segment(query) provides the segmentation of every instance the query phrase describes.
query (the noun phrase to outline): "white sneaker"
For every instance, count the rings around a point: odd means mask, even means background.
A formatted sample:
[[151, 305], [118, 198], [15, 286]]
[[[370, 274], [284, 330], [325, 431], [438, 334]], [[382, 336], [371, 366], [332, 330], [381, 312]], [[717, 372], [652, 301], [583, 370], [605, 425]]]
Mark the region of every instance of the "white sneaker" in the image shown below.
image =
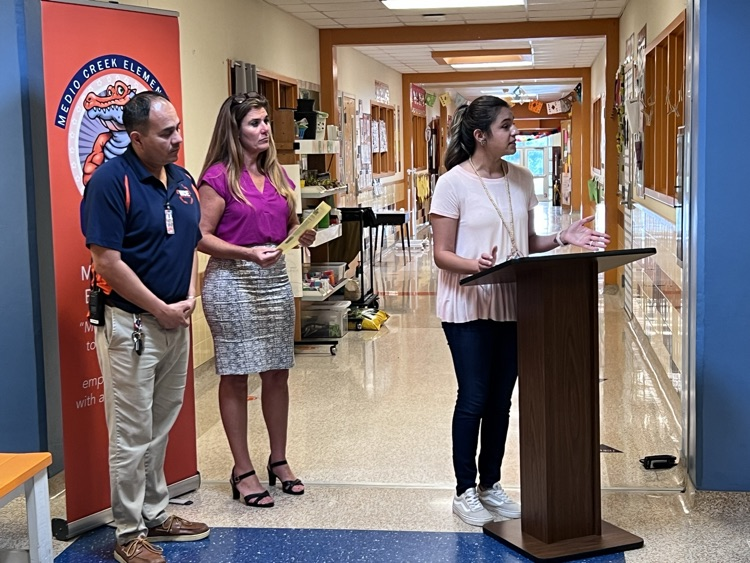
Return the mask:
[[453, 502], [453, 512], [466, 523], [473, 526], [481, 526], [494, 520], [493, 516], [482, 504], [479, 499], [476, 488], [473, 487], [468, 489], [461, 496], [454, 495]]
[[516, 519], [521, 517], [521, 506], [510, 498], [498, 482], [494, 484], [492, 488], [484, 490], [480, 488], [478, 497], [481, 503], [488, 511], [506, 518]]

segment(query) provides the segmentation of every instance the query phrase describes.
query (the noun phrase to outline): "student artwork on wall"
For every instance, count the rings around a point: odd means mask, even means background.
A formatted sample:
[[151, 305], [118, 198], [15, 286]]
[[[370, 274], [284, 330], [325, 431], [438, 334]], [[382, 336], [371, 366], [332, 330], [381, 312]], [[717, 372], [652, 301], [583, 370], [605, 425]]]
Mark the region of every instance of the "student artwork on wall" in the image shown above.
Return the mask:
[[634, 34], [631, 33], [630, 37], [626, 40], [625, 53], [625, 63], [630, 62], [633, 57], [634, 53], [634, 44], [635, 40], [634, 38]]
[[361, 163], [368, 166], [371, 162], [371, 155], [372, 151], [371, 142], [371, 126], [370, 124], [371, 118], [370, 114], [362, 114], [361, 118], [360, 131]]
[[381, 152], [380, 143], [380, 129], [378, 120], [371, 120], [371, 137], [372, 153], [377, 153]]
[[360, 103], [360, 114], [358, 131], [359, 137], [359, 144], [358, 149], [359, 163], [358, 168], [359, 172], [357, 180], [357, 195], [372, 189], [372, 179], [371, 166], [372, 158], [371, 135], [371, 116], [368, 114], [361, 113], [361, 100]]
[[389, 104], [390, 102], [389, 86], [382, 82], [375, 80], [375, 101], [385, 104]]

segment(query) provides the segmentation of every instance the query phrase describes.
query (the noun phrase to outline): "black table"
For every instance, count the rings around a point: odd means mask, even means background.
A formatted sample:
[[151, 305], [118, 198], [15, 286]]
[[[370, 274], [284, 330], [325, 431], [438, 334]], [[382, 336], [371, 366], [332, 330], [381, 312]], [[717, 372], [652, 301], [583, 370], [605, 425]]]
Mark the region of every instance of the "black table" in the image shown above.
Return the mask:
[[409, 212], [401, 211], [376, 211], [376, 234], [374, 242], [376, 252], [378, 241], [378, 230], [380, 230], [380, 261], [382, 261], [382, 255], [385, 239], [385, 231], [384, 226], [398, 226], [400, 230], [402, 250], [404, 253], [404, 262], [406, 265], [406, 246], [408, 245], [409, 260], [411, 260], [410, 234], [409, 217]]

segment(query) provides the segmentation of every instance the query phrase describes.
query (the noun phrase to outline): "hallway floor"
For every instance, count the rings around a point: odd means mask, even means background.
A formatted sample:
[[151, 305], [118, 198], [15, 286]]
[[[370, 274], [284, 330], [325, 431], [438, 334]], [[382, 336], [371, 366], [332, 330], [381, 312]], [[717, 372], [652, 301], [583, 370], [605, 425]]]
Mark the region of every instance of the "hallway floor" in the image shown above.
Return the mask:
[[[227, 478], [233, 465], [218, 413], [217, 380], [210, 362], [196, 369], [198, 450], [202, 487], [186, 496], [193, 504], [172, 507], [177, 515], [206, 522], [215, 528], [209, 539], [193, 544], [165, 545], [165, 554], [170, 562], [279, 562], [398, 561], [421, 562], [527, 561], [452, 515], [453, 477], [450, 456], [450, 426], [456, 386], [450, 356], [435, 310], [436, 274], [429, 245], [404, 258], [399, 244], [392, 244], [375, 270], [375, 287], [380, 296], [380, 307], [392, 316], [380, 331], [349, 332], [338, 345], [338, 355], [330, 356], [327, 346], [300, 346], [291, 378], [291, 406], [288, 459], [308, 490], [301, 498], [273, 492], [277, 507], [267, 510], [248, 508], [231, 499]], [[750, 562], [750, 493], [683, 492], [686, 482], [683, 468], [646, 472], [638, 460], [647, 454], [679, 454], [681, 440], [679, 399], [673, 387], [653, 371], [624, 315], [619, 292], [600, 283], [600, 357], [602, 518], [645, 539], [644, 549], [592, 559], [598, 562]], [[69, 544], [55, 541], [56, 561], [63, 563], [111, 561], [112, 530], [104, 526]], [[259, 377], [250, 376], [250, 447], [257, 468], [262, 468], [269, 454], [259, 401]], [[514, 498], [519, 499], [519, 458], [517, 401], [515, 401], [501, 483]], [[25, 534], [23, 504], [15, 501], [0, 512], [0, 549]], [[537, 232], [551, 232], [568, 221], [556, 209], [542, 203], [537, 218]], [[52, 517], [64, 517], [64, 492], [53, 497]]]

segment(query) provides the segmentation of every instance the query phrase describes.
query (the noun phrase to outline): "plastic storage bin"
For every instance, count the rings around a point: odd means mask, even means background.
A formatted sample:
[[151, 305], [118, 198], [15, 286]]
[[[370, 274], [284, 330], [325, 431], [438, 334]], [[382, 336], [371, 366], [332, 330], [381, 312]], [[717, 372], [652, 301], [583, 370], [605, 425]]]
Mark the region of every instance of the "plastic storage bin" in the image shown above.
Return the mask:
[[[343, 262], [322, 262], [320, 263], [315, 263], [303, 264], [303, 273], [306, 279], [323, 277], [327, 273], [330, 282], [333, 287], [343, 280], [346, 270], [347, 263]], [[333, 279], [331, 280], [331, 275]]]
[[348, 332], [347, 307], [343, 308], [331, 308], [327, 309], [317, 308], [309, 308], [301, 310], [300, 317], [301, 335], [303, 339], [340, 339]]

